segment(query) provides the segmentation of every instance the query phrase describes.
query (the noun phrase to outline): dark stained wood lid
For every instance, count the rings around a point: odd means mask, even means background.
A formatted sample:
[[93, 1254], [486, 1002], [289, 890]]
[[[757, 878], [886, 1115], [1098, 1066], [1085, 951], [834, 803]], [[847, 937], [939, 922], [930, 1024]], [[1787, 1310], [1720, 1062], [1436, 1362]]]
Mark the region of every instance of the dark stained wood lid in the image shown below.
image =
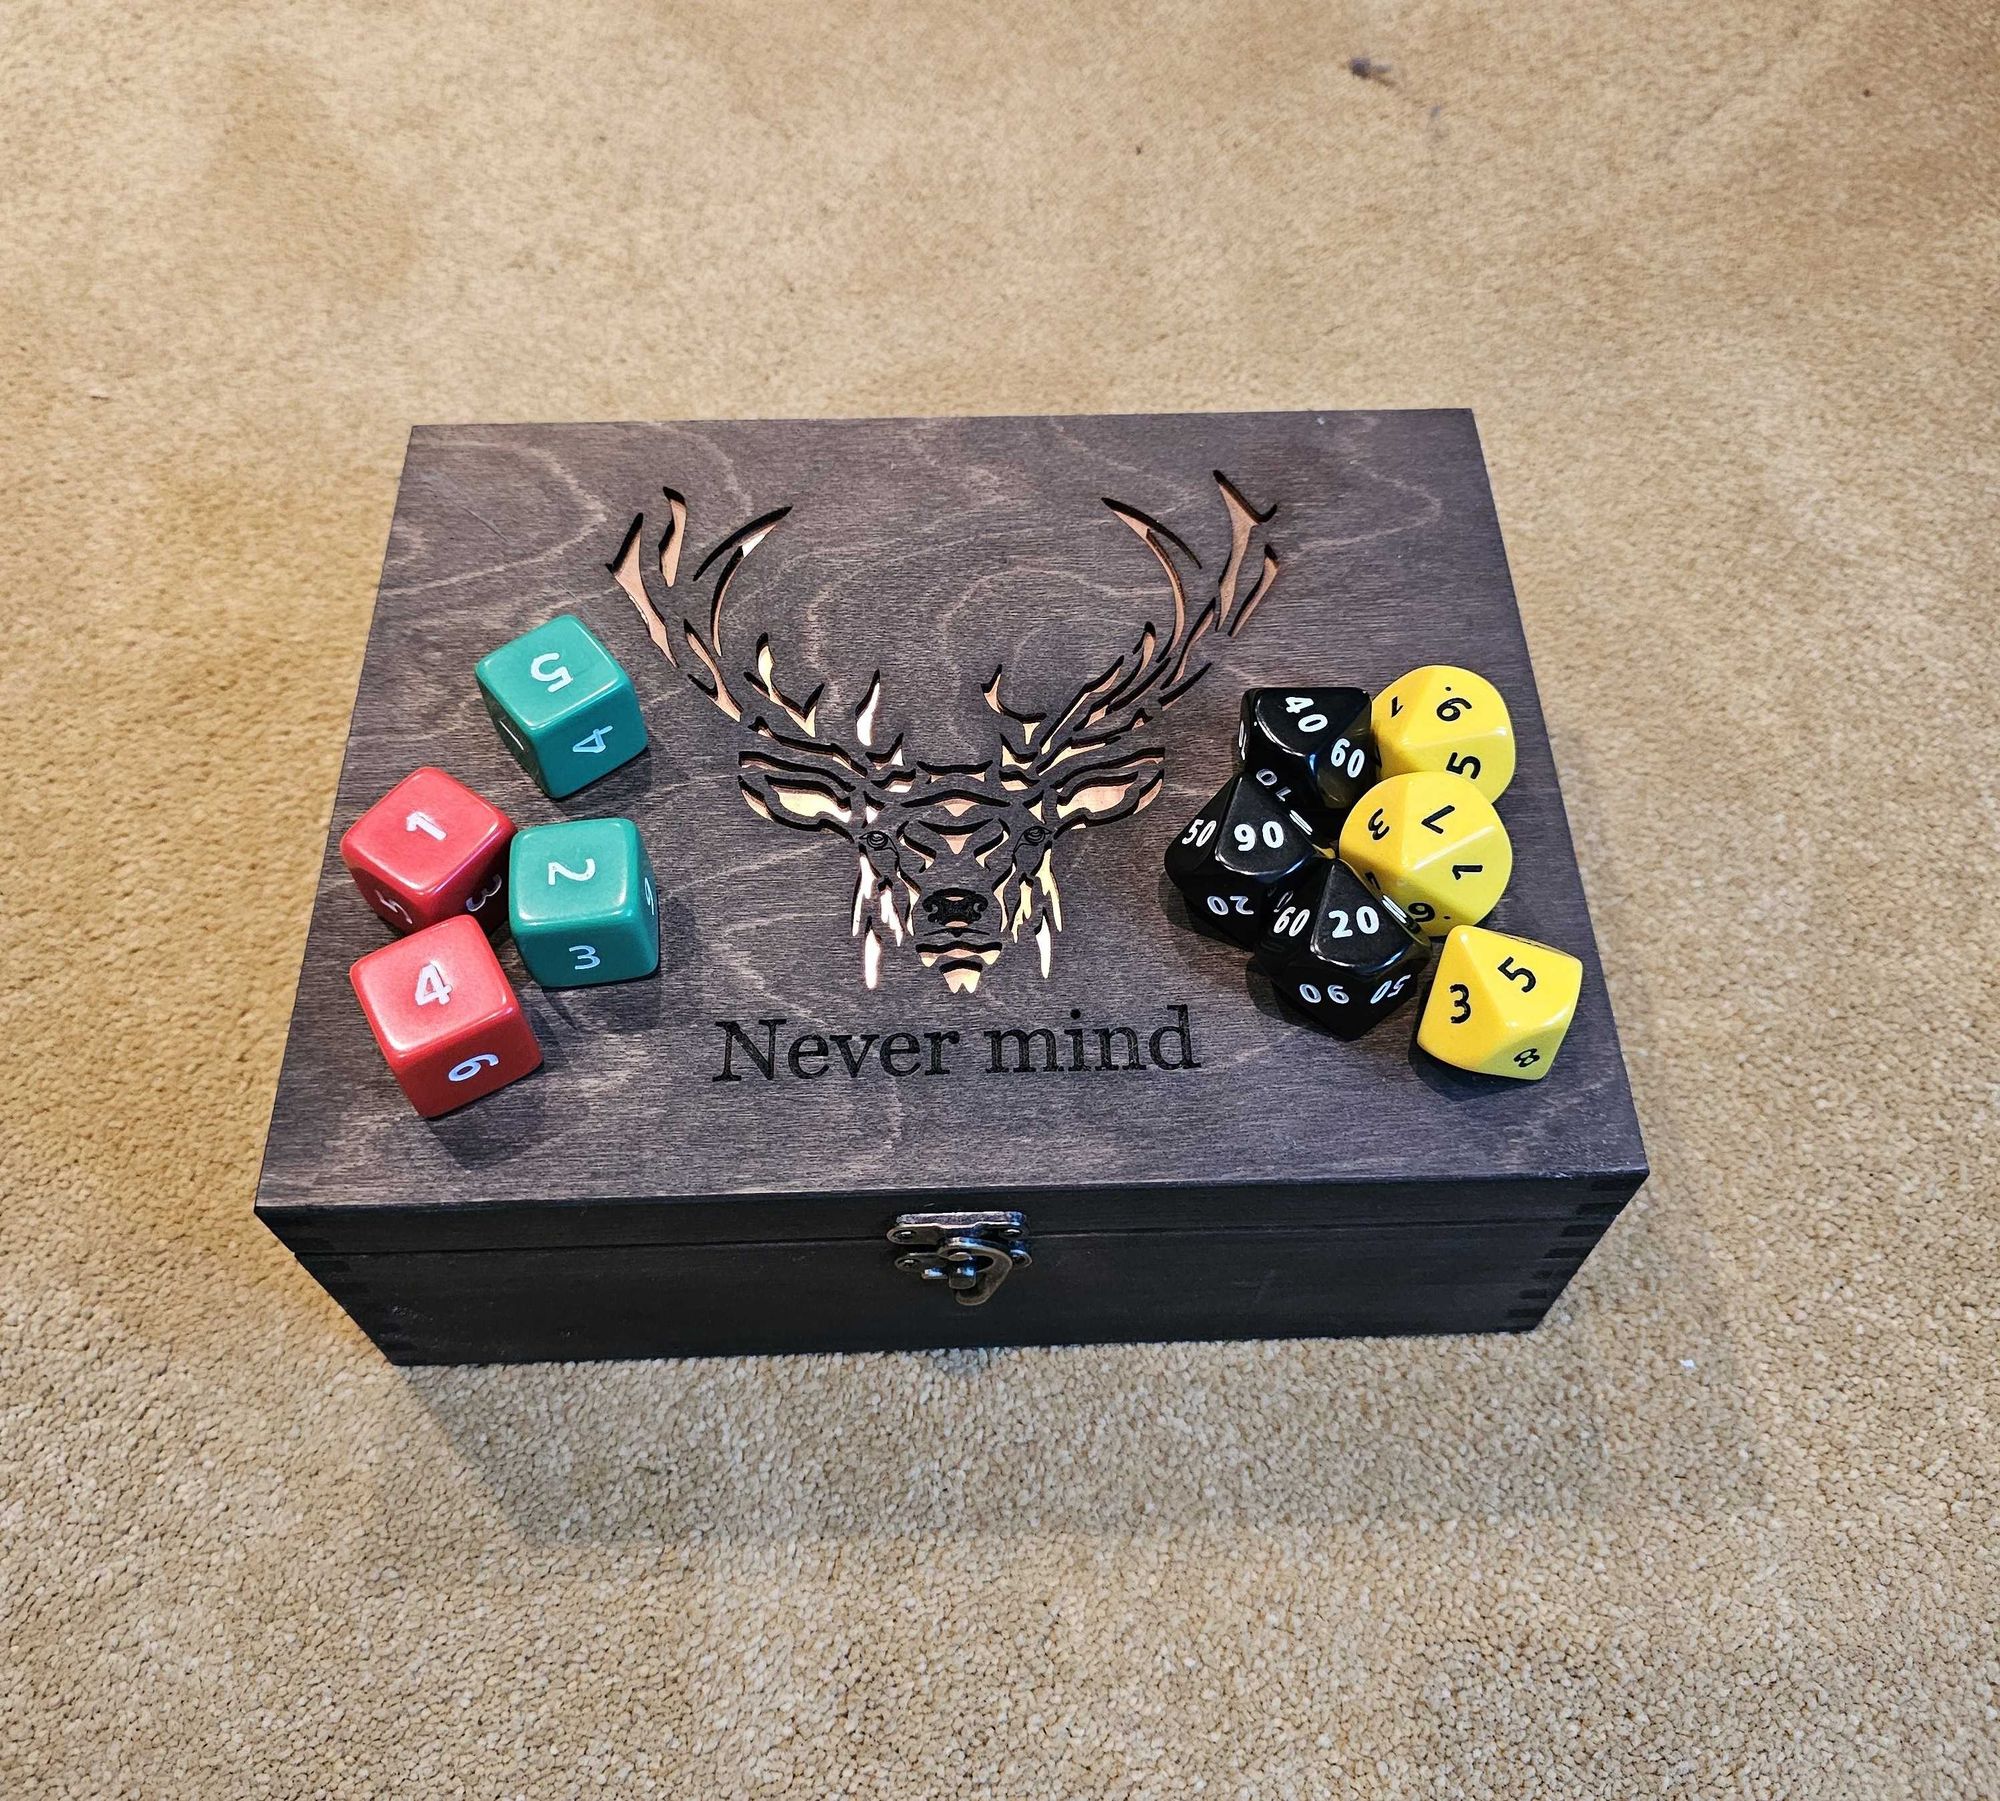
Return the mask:
[[[337, 1248], [867, 1235], [902, 1208], [1027, 1204], [1040, 1230], [1191, 1229], [1363, 1219], [1496, 1219], [1632, 1192], [1645, 1162], [1473, 422], [1464, 411], [420, 428], [412, 434], [313, 915], [257, 1198], [280, 1230]], [[1160, 875], [1164, 844], [1229, 772], [1236, 702], [1253, 683], [1382, 684], [1426, 661], [1475, 667], [1507, 697], [1519, 739], [1519, 772], [1499, 806], [1516, 848], [1514, 884], [1488, 925], [1565, 947], [1585, 962], [1585, 995], [1556, 1070], [1534, 1086], [1460, 1077], [1414, 1052], [1414, 1005], [1351, 1045], [1283, 1018], [1241, 954], [1189, 931]], [[703, 694], [681, 618], [709, 642], [718, 545], [747, 523], [790, 509], [730, 577], [717, 657], [744, 714], [819, 697], [813, 726], [864, 767], [848, 803], [861, 830], [867, 780], [962, 768], [977, 800], [1012, 771], [1011, 798], [1066, 777], [999, 759], [1011, 723], [986, 696], [996, 669], [1010, 714], [1052, 713], [1173, 616], [1165, 568], [1126, 513], [1157, 527], [1196, 617], [1231, 559], [1233, 513], [1215, 472], [1258, 511], [1278, 570], [1248, 618], [1196, 637], [1186, 667], [1207, 671], [1162, 709], [1163, 678], [1105, 751], [1165, 768], [1150, 806], [1055, 836], [1051, 865], [1062, 908], [1045, 975], [1026, 931], [960, 993], [883, 926], [872, 990], [854, 924], [862, 853], [843, 830], [791, 830], [746, 803], [739, 762], [772, 749]], [[386, 939], [334, 855], [338, 833], [413, 766], [440, 764], [524, 824], [619, 813], [639, 823], [661, 887], [664, 953], [656, 979], [599, 989], [541, 990], [504, 954], [546, 1051], [542, 1072], [441, 1121], [419, 1120], [391, 1083], [347, 986], [346, 966]], [[471, 668], [493, 646], [565, 610], [583, 619], [632, 675], [649, 727], [648, 754], [563, 802], [542, 798], [508, 756], [482, 710]], [[680, 667], [663, 657], [611, 568], [641, 514], [640, 555]], [[671, 590], [658, 580], [657, 536], [676, 519], [667, 487], [685, 504]], [[1118, 811], [1116, 772], [1080, 807]]]

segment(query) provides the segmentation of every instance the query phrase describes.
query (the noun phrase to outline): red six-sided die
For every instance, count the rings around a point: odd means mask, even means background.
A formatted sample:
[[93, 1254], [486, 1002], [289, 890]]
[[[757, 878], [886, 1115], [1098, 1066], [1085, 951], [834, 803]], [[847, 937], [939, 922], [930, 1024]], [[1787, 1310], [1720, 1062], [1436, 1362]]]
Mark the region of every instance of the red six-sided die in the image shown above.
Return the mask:
[[467, 913], [491, 930], [506, 920], [504, 885], [513, 824], [504, 813], [440, 769], [426, 766], [415, 770], [358, 818], [340, 840], [340, 855], [367, 903], [398, 932], [410, 932]]
[[432, 1118], [498, 1089], [540, 1066], [540, 1046], [485, 934], [475, 919], [463, 913], [368, 954], [350, 966], [350, 981], [392, 1073], [419, 1114]]

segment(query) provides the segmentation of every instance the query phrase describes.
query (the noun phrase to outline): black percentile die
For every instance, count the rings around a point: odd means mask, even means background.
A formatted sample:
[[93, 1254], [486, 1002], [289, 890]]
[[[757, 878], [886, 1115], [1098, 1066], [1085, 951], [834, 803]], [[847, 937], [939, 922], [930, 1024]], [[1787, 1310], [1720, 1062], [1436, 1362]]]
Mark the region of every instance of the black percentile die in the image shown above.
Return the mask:
[[1172, 842], [1165, 853], [1166, 874], [1185, 898], [1191, 918], [1199, 927], [1247, 948], [1254, 945], [1271, 911], [1272, 897], [1321, 856], [1304, 821], [1281, 805], [1249, 775], [1233, 776]]
[[1354, 802], [1378, 779], [1379, 767], [1370, 724], [1370, 695], [1358, 687], [1263, 687], [1246, 690], [1240, 707], [1237, 752], [1240, 769], [1259, 776], [1283, 804], [1302, 814], [1329, 849]]
[[1414, 996], [1430, 956], [1430, 946], [1394, 904], [1373, 891], [1345, 864], [1325, 860], [1273, 896], [1269, 923], [1255, 950], [1256, 964], [1269, 976], [1282, 1003], [1318, 1027], [1344, 1039], [1356, 1039]]

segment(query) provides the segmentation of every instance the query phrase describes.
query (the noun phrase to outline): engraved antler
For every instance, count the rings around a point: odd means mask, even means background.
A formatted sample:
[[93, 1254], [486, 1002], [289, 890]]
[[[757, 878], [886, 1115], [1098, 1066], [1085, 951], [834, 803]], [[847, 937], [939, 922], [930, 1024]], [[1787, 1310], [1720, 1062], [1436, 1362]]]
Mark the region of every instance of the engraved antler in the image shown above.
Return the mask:
[[[1149, 619], [1132, 648], [1048, 715], [1025, 714], [1007, 705], [1001, 693], [1002, 672], [998, 668], [983, 692], [989, 707], [1002, 718], [1007, 739], [1002, 761], [1032, 775], [1044, 775], [1066, 760], [1107, 747], [1155, 717], [1199, 680], [1209, 664], [1201, 643], [1213, 632], [1233, 638], [1260, 604], [1280, 566], [1275, 551], [1257, 536], [1278, 509], [1257, 510], [1219, 470], [1212, 474], [1231, 523], [1230, 551], [1212, 593], [1195, 607], [1189, 592], [1203, 570], [1199, 556], [1174, 531], [1138, 510], [1107, 498], [1103, 504], [1144, 542], [1166, 573], [1173, 604], [1172, 627], [1164, 633]], [[1259, 571], [1246, 594], [1243, 590], [1245, 570], [1254, 561]]]
[[742, 565], [791, 510], [781, 507], [743, 525], [712, 548], [697, 567], [690, 583], [706, 589], [706, 623], [678, 616], [672, 601], [687, 536], [687, 502], [677, 490], [664, 488], [669, 515], [650, 557], [645, 550], [645, 514], [636, 516], [608, 570], [636, 607], [656, 648], [730, 719], [793, 752], [833, 758], [857, 774], [867, 773], [862, 758], [878, 769], [900, 760], [900, 742], [884, 749], [873, 743], [881, 686], [879, 673], [873, 677], [865, 699], [855, 708], [852, 735], [832, 731], [820, 715], [825, 682], [802, 694], [788, 691], [778, 674], [769, 633], [759, 635], [746, 665], [738, 670], [727, 644], [727, 599]]
[[[686, 533], [687, 507], [683, 495], [666, 487], [669, 515], [652, 556], [645, 554], [645, 515], [636, 516], [609, 570], [638, 611], [656, 648], [724, 713], [769, 747], [741, 751], [736, 772], [745, 801], [762, 818], [805, 829], [830, 829], [854, 842], [865, 832], [888, 843], [886, 834], [871, 831], [885, 793], [912, 785], [915, 773], [905, 767], [900, 737], [884, 749], [874, 743], [882, 683], [878, 670], [853, 715], [851, 733], [836, 734], [820, 716], [825, 682], [798, 698], [780, 682], [768, 633], [758, 636], [748, 666], [736, 672], [725, 629], [730, 588], [743, 563], [788, 513], [784, 507], [753, 520], [718, 543], [698, 565], [692, 584], [709, 583], [706, 626], [681, 616], [677, 631], [667, 625]], [[900, 946], [909, 934], [915, 896], [907, 881], [877, 867], [878, 849], [860, 854], [852, 913], [852, 934], [863, 939], [864, 981], [876, 986], [884, 936]]]
[[1215, 476], [1231, 525], [1229, 556], [1210, 592], [1196, 604], [1189, 593], [1202, 576], [1202, 562], [1176, 533], [1134, 509], [1108, 500], [1105, 505], [1147, 545], [1167, 576], [1174, 611], [1169, 629], [1145, 623], [1132, 647], [1045, 716], [1026, 715], [1005, 703], [997, 669], [983, 694], [1000, 721], [997, 750], [956, 765], [907, 758], [900, 735], [884, 748], [876, 740], [883, 685], [878, 668], [853, 713], [829, 719], [825, 684], [797, 693], [781, 682], [768, 633], [744, 656], [731, 649], [729, 599], [743, 564], [788, 513], [783, 508], [748, 522], [707, 552], [688, 585], [706, 600], [688, 618], [673, 603], [686, 544], [687, 502], [672, 488], [658, 542], [649, 546], [644, 515], [635, 518], [609, 567], [662, 655], [756, 742], [738, 751], [737, 776], [746, 802], [760, 817], [792, 827], [840, 834], [854, 847], [857, 860], [850, 929], [862, 942], [863, 980], [876, 986], [885, 943], [907, 944], [956, 993], [971, 993], [1002, 950], [1002, 937], [1032, 939], [1045, 977], [1063, 912], [1053, 855], [1058, 838], [1072, 829], [1124, 818], [1148, 805], [1164, 785], [1165, 753], [1159, 745], [1124, 742], [1200, 678], [1214, 635], [1233, 636], [1261, 603], [1279, 559], [1256, 535], [1273, 513], [1260, 513], [1219, 473]]

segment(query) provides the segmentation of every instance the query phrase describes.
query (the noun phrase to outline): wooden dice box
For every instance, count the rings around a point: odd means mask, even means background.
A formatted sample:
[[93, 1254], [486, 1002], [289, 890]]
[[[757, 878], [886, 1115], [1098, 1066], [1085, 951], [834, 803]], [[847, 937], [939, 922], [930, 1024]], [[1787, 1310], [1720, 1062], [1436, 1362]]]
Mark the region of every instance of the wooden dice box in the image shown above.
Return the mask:
[[[256, 1200], [259, 1214], [392, 1360], [437, 1362], [1318, 1334], [1523, 1330], [1537, 1322], [1647, 1172], [1472, 416], [1463, 411], [419, 428], [410, 439]], [[1350, 1045], [1288, 1020], [1238, 951], [1198, 935], [1160, 873], [1164, 844], [1229, 771], [1237, 700], [1245, 685], [1319, 681], [1378, 688], [1414, 664], [1476, 667], [1507, 696], [1519, 735], [1519, 773], [1502, 801], [1518, 872], [1491, 925], [1569, 948], [1585, 962], [1584, 1000], [1555, 1069], [1538, 1085], [1458, 1075], [1413, 1050], [1414, 1006]], [[347, 986], [347, 965], [386, 939], [334, 855], [339, 831], [416, 764], [438, 763], [525, 823], [619, 813], [639, 823], [661, 884], [663, 962], [652, 980], [544, 991], [501, 949], [547, 1054], [539, 1073], [442, 1120], [418, 1119], [394, 1089]], [[652, 747], [564, 802], [545, 800], [507, 757], [470, 673], [483, 652], [564, 610], [586, 621], [638, 685]]]

